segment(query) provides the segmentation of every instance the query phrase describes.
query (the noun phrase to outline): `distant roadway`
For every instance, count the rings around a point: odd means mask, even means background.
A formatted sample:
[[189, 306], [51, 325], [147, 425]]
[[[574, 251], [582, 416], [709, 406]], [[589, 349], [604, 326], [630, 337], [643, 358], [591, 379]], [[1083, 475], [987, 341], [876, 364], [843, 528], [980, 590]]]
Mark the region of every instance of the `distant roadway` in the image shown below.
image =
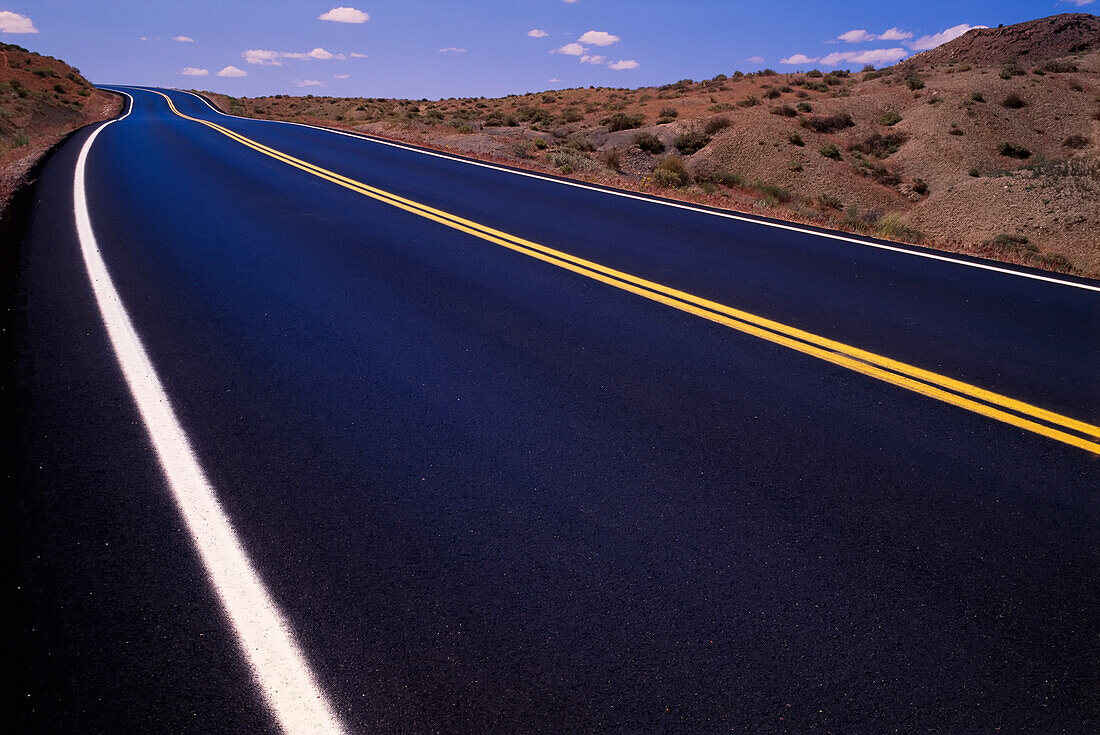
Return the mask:
[[51, 156], [39, 179], [15, 278], [8, 397], [17, 419], [4, 517], [7, 542], [12, 732], [541, 733], [1089, 733], [1100, 726], [1100, 283], [606, 189], [343, 132], [227, 116], [189, 92], [119, 88], [130, 100], [123, 118], [80, 131]]

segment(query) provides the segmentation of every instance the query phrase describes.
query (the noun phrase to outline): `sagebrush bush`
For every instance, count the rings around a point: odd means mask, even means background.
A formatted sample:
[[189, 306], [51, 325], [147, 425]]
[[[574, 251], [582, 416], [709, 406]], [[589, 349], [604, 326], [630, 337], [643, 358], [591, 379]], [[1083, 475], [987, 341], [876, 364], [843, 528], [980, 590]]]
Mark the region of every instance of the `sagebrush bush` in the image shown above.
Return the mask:
[[655, 168], [653, 174], [653, 181], [658, 185], [664, 187], [681, 187], [686, 185], [690, 180], [685, 166], [680, 158], [671, 156], [662, 160]]
[[766, 201], [771, 204], [778, 202], [785, 203], [791, 201], [792, 195], [788, 190], [777, 185], [765, 182], [757, 181], [752, 185], [755, 189], [764, 195]]
[[883, 112], [879, 119], [880, 123], [885, 126], [894, 126], [902, 120], [902, 116], [896, 111], [892, 110], [888, 110]]
[[788, 104], [773, 107], [769, 110], [771, 114], [787, 117], [796, 117], [798, 113], [797, 113], [796, 109]]
[[791, 144], [796, 146], [801, 147], [805, 145], [804, 141], [801, 135], [797, 133], [792, 133], [788, 135], [788, 140]]
[[592, 170], [596, 165], [582, 152], [573, 148], [563, 148], [548, 155], [548, 160], [563, 173], [568, 174], [575, 171]]
[[906, 79], [906, 83], [909, 89], [913, 91], [919, 90], [924, 88], [925, 84], [922, 78], [917, 74], [913, 74]]
[[1078, 71], [1078, 67], [1071, 62], [1058, 60], [1052, 60], [1045, 63], [1042, 68], [1044, 71], [1052, 73], [1073, 73]]
[[1065, 138], [1062, 143], [1063, 146], [1072, 149], [1080, 149], [1086, 147], [1090, 142], [1089, 138], [1079, 135], [1072, 135]]
[[998, 152], [1003, 156], [1020, 159], [1026, 159], [1031, 156], [1031, 152], [1024, 147], [1010, 142], [1000, 142], [997, 147]]
[[621, 162], [620, 151], [614, 147], [603, 152], [601, 156], [604, 163], [607, 167], [617, 172], [621, 170]]
[[850, 114], [846, 112], [839, 112], [829, 116], [812, 116], [804, 119], [802, 125], [819, 133], [833, 133], [846, 128], [854, 126], [854, 122]]
[[840, 160], [842, 157], [840, 150], [834, 143], [829, 143], [819, 147], [819, 153], [823, 156], [835, 160]]
[[828, 193], [823, 193], [815, 198], [815, 201], [818, 206], [823, 209], [833, 209], [839, 212], [842, 208], [842, 204], [839, 198]]
[[644, 115], [640, 114], [629, 114], [618, 112], [610, 116], [601, 120], [599, 124], [607, 126], [610, 132], [615, 132], [625, 130], [634, 129], [642, 126], [644, 122]]
[[901, 221], [901, 214], [896, 212], [892, 212], [881, 216], [876, 224], [876, 228], [879, 235], [888, 238], [900, 240], [916, 244], [923, 240], [923, 234], [919, 231], [909, 227]]
[[1017, 93], [1014, 92], [1007, 95], [1002, 101], [1002, 106], [1011, 109], [1019, 109], [1027, 106], [1027, 102], [1020, 97]]
[[797, 108], [799, 112], [807, 113], [811, 113], [813, 111], [813, 107], [811, 103], [803, 101], [798, 103]]
[[513, 141], [512, 146], [513, 154], [517, 157], [523, 159], [530, 158], [532, 146], [532, 142], [525, 140]]
[[885, 158], [897, 151], [907, 140], [908, 136], [901, 132], [892, 132], [886, 135], [874, 132], [857, 141], [848, 144], [848, 150], [862, 153], [879, 158]]
[[691, 155], [697, 152], [707, 145], [712, 138], [703, 131], [688, 131], [677, 136], [674, 140], [673, 144], [683, 155]]
[[658, 154], [664, 152], [665, 146], [657, 137], [650, 133], [637, 133], [633, 139], [633, 144], [642, 150], [654, 154]]
[[730, 125], [730, 121], [727, 117], [721, 116], [716, 116], [708, 120], [704, 126], [704, 133], [709, 136], [713, 136]]

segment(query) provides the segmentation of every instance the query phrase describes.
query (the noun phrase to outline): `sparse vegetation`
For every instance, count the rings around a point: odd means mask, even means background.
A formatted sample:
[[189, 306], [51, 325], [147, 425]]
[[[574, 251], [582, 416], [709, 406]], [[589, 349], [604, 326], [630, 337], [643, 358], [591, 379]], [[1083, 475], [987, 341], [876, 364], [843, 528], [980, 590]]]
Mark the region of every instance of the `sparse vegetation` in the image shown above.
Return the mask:
[[974, 91], [971, 95], [971, 100], [978, 103], [985, 103], [985, 99], [983, 93], [979, 91]]
[[1062, 145], [1067, 148], [1074, 149], [1081, 149], [1087, 147], [1090, 142], [1089, 138], [1079, 135], [1070, 135], [1063, 140]]
[[1020, 97], [1017, 93], [1013, 92], [1008, 94], [1002, 101], [1002, 106], [1011, 109], [1019, 109], [1027, 106], [1027, 102]]
[[876, 131], [849, 145], [847, 150], [861, 153], [879, 158], [886, 158], [898, 150], [906, 141], [908, 136], [901, 132], [894, 132], [884, 135]]
[[906, 84], [910, 90], [915, 91], [925, 88], [925, 83], [922, 77], [915, 73], [906, 78]]
[[593, 162], [581, 151], [574, 148], [564, 147], [548, 155], [548, 159], [551, 164], [558, 168], [562, 173], [567, 174], [577, 171], [583, 171], [592, 170], [594, 166]]
[[892, 110], [888, 110], [883, 112], [879, 119], [880, 123], [885, 126], [894, 126], [902, 120], [902, 116], [896, 111]]
[[689, 176], [682, 160], [679, 157], [671, 156], [662, 160], [655, 168], [653, 174], [653, 180], [658, 186], [665, 187], [681, 187], [686, 185], [689, 181]]
[[997, 147], [998, 152], [1003, 156], [1019, 159], [1026, 159], [1031, 156], [1031, 152], [1025, 147], [1009, 142], [1000, 142]]
[[838, 211], [842, 210], [842, 204], [839, 198], [828, 193], [824, 193], [815, 197], [815, 202], [821, 209], [830, 209]]
[[709, 136], [713, 136], [730, 125], [730, 121], [728, 117], [722, 116], [716, 116], [708, 120], [704, 126], [704, 133]]
[[758, 181], [753, 183], [753, 187], [764, 196], [764, 200], [769, 204], [784, 203], [791, 201], [792, 195], [788, 190], [777, 185]]
[[876, 224], [876, 231], [881, 237], [917, 244], [923, 240], [923, 234], [919, 231], [908, 226], [902, 222], [902, 215], [897, 212], [890, 212], [879, 218]]
[[1043, 71], [1050, 73], [1074, 73], [1078, 71], [1078, 67], [1071, 62], [1060, 60], [1049, 60], [1041, 67]]
[[837, 145], [829, 143], [819, 147], [819, 153], [824, 157], [835, 160], [841, 160], [842, 156], [841, 152]]
[[657, 137], [650, 133], [637, 133], [633, 139], [633, 144], [644, 151], [653, 154], [659, 154], [665, 151], [665, 146]]
[[802, 137], [799, 133], [792, 133], [788, 135], [788, 140], [791, 144], [800, 147], [804, 147], [805, 143]]
[[620, 112], [617, 112], [606, 118], [600, 120], [600, 125], [607, 125], [609, 132], [614, 132], [638, 128], [644, 124], [644, 117], [641, 113], [632, 115]]
[[854, 122], [850, 114], [846, 112], [839, 112], [830, 116], [813, 116], [804, 119], [803, 124], [806, 127], [819, 133], [834, 133], [846, 128], [854, 126]]
[[691, 155], [697, 152], [707, 145], [712, 138], [703, 131], [688, 131], [677, 136], [674, 140], [673, 144], [683, 155]]

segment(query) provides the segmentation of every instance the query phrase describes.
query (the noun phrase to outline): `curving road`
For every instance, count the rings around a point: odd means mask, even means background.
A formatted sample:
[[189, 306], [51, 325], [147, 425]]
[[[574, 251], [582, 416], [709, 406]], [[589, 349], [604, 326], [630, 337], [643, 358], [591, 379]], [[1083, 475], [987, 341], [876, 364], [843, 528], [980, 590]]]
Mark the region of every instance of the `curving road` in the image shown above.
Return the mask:
[[77, 133], [50, 158], [41, 175], [14, 277], [7, 392], [17, 421], [9, 452], [16, 481], [4, 508], [8, 542], [9, 658], [18, 674], [9, 716], [21, 732], [675, 733], [944, 732], [1089, 733], [1099, 725], [1100, 628], [1100, 287], [1098, 283], [583, 186], [321, 128], [227, 117], [190, 93], [121, 88], [132, 100], [125, 118]]

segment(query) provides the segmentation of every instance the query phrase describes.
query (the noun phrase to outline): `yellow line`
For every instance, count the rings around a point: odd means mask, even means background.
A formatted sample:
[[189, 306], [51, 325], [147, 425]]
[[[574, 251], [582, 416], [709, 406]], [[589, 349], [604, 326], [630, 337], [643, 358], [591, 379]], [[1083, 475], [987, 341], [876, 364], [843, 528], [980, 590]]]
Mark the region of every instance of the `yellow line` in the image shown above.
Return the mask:
[[[657, 283], [506, 233], [343, 176], [259, 143], [220, 125], [181, 113], [166, 94], [155, 92], [163, 97], [176, 115], [204, 125], [246, 146], [301, 170], [371, 198], [474, 236], [657, 302], [924, 395], [1100, 455], [1100, 427], [1069, 417], [945, 376]], [[1041, 421], [1089, 436], [1085, 438], [1037, 422]]]

